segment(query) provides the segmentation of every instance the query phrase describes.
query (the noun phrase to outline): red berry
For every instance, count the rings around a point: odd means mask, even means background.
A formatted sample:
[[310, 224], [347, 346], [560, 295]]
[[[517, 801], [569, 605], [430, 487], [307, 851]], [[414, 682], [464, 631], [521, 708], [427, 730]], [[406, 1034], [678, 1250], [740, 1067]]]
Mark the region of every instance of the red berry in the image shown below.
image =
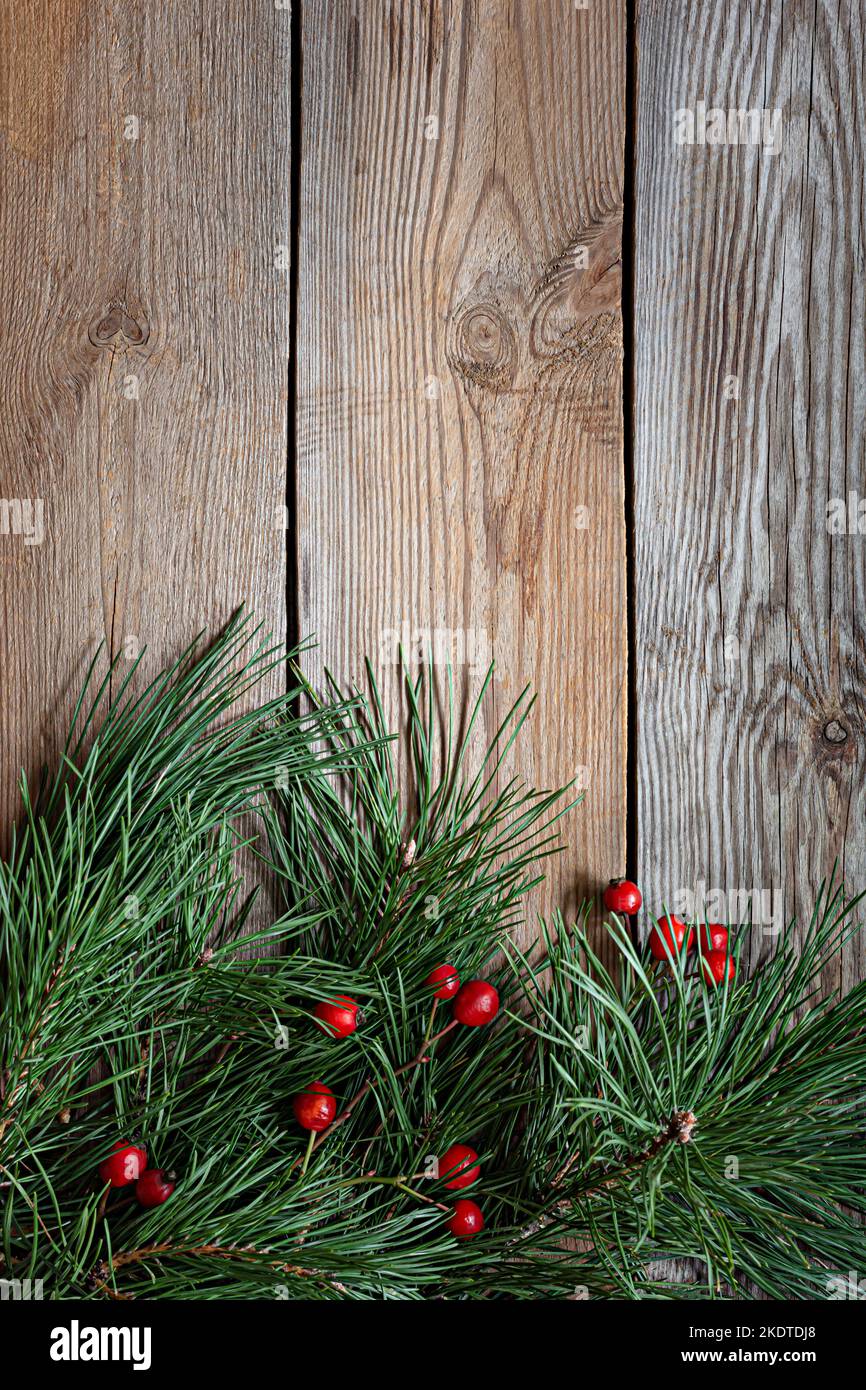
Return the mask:
[[468, 1026], [482, 1026], [493, 1020], [499, 1010], [499, 998], [497, 990], [487, 982], [482, 980], [473, 980], [466, 983], [460, 990], [454, 1003], [454, 1017], [460, 1022]]
[[161, 1169], [148, 1169], [143, 1172], [136, 1185], [136, 1198], [143, 1207], [150, 1208], [158, 1206], [165, 1202], [174, 1192], [176, 1184], [176, 1175]]
[[304, 1129], [318, 1132], [327, 1128], [336, 1116], [336, 1101], [331, 1091], [322, 1082], [314, 1081], [309, 1084], [305, 1090], [295, 1095], [292, 1102], [293, 1111], [297, 1121]]
[[736, 971], [733, 959], [728, 957], [725, 951], [718, 951], [714, 950], [702, 955], [702, 964], [705, 977], [708, 983], [712, 983], [717, 986], [725, 980], [726, 973], [729, 981], [734, 979]]
[[698, 927], [699, 947], [702, 954], [719, 951], [723, 953], [727, 953], [728, 941], [728, 930], [724, 925], [716, 923], [702, 924]]
[[318, 1021], [317, 1026], [331, 1037], [344, 1037], [354, 1032], [358, 1025], [359, 1017], [359, 1006], [350, 996], [338, 996], [332, 1000], [319, 1002], [314, 1009], [314, 1017]]
[[610, 911], [622, 915], [632, 915], [638, 912], [642, 904], [642, 896], [638, 887], [634, 882], [624, 879], [610, 881], [603, 895], [604, 906]]
[[438, 1171], [440, 1178], [444, 1179], [446, 1188], [451, 1189], [458, 1189], [468, 1186], [478, 1178], [481, 1169], [477, 1165], [478, 1154], [470, 1147], [462, 1144], [453, 1144], [438, 1161]]
[[144, 1147], [137, 1146], [129, 1141], [123, 1140], [115, 1142], [111, 1155], [100, 1163], [98, 1170], [101, 1181], [110, 1183], [112, 1187], [125, 1186], [137, 1181], [146, 1167], [147, 1157]]
[[[650, 933], [649, 942], [651, 954], [657, 959], [666, 961], [669, 957], [664, 945], [666, 941], [671, 955], [676, 955], [681, 951], [687, 928], [686, 924], [675, 914], [668, 914], [660, 918]], [[689, 925], [686, 951], [691, 950], [694, 943], [694, 929]]]
[[447, 999], [452, 997], [456, 994], [460, 987], [459, 977], [454, 967], [448, 963], [436, 966], [426, 978], [425, 983], [429, 986], [440, 985], [434, 992], [434, 997], [438, 999]]
[[453, 1234], [459, 1238], [471, 1238], [480, 1233], [484, 1226], [483, 1214], [479, 1206], [473, 1201], [466, 1199], [460, 1199], [455, 1204], [452, 1215], [446, 1224]]

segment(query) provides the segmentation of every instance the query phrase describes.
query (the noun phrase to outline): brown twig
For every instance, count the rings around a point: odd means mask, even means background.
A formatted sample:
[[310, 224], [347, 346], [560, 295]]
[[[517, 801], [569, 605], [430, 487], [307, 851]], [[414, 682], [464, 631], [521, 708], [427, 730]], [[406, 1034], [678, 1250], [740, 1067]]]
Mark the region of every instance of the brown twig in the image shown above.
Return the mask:
[[[673, 1143], [688, 1144], [698, 1120], [692, 1111], [674, 1110], [666, 1128], [658, 1133], [645, 1149], [627, 1157], [618, 1170], [610, 1173], [590, 1186], [576, 1191], [572, 1195], [557, 1202], [548, 1212], [522, 1230], [518, 1239], [522, 1239], [535, 1234], [549, 1225], [571, 1205], [572, 1201], [581, 1199], [615, 1186], [623, 1178], [652, 1160], [666, 1147]], [[573, 1162], [573, 1156], [567, 1162], [553, 1183], [555, 1187]]]
[[555, 1176], [552, 1183], [552, 1187], [559, 1187], [580, 1153], [580, 1148], [576, 1148], [570, 1155]]
[[241, 1034], [232, 1034], [230, 1038], [223, 1042], [215, 1056], [211, 1066], [212, 1070], [217, 1068], [222, 1062], [233, 1044], [239, 1040]]
[[110, 1267], [102, 1260], [95, 1266], [91, 1276], [94, 1290], [107, 1293], [111, 1297], [129, 1297], [129, 1295], [119, 1295], [109, 1287], [111, 1273], [134, 1264], [140, 1263], [150, 1258], [189, 1256], [205, 1256], [230, 1260], [236, 1260], [257, 1265], [261, 1264], [278, 1273], [291, 1274], [324, 1282], [343, 1293], [347, 1292], [345, 1286], [322, 1271], [291, 1264], [284, 1261], [263, 1258], [264, 1253], [252, 1245], [240, 1246], [222, 1246], [215, 1244], [175, 1245], [167, 1241], [112, 1255]]
[[[47, 982], [43, 992], [43, 1000], [32, 1027], [16, 1060], [19, 1064], [25, 1062], [51, 1008], [51, 995], [59, 979], [67, 959], [66, 953], [62, 946], [58, 952], [58, 961]], [[3, 1092], [6, 1110], [11, 1109], [29, 1074], [29, 1068], [25, 1066], [18, 1086], [7, 1097], [5, 1093], [5, 1078]], [[0, 1139], [1, 1141], [9, 1124], [14, 1117], [8, 1114], [0, 1123]], [[70, 957], [75, 948], [74, 943], [69, 949]], [[6, 1077], [11, 1076], [11, 1066], [6, 1071]]]
[[627, 1158], [621, 1166], [620, 1170], [594, 1185], [574, 1195], [585, 1196], [615, 1185], [622, 1176], [647, 1163], [657, 1156], [662, 1149], [674, 1142], [685, 1144], [690, 1142], [692, 1131], [698, 1121], [692, 1111], [678, 1111], [672, 1113], [668, 1126], [656, 1136], [646, 1149]]

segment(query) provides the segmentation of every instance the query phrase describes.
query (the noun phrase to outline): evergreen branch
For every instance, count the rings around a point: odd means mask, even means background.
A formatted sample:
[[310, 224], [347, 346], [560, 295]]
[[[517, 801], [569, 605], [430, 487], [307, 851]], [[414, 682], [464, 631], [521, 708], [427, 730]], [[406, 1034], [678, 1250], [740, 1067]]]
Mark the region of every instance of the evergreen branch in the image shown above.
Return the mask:
[[[45, 1278], [55, 1298], [567, 1298], [579, 1287], [597, 1298], [816, 1297], [866, 1260], [862, 1139], [866, 1123], [866, 985], [837, 1000], [820, 995], [821, 971], [857, 930], [856, 903], [832, 880], [820, 893], [811, 917], [746, 978], [739, 967], [746, 926], [731, 938], [737, 980], [715, 991], [686, 957], [653, 966], [616, 918], [608, 926], [618, 968], [605, 969], [585, 911], [571, 930], [556, 918], [524, 953], [508, 942], [570, 805], [567, 794], [526, 789], [507, 773], [512, 748], [532, 704], [523, 694], [480, 758], [473, 754], [490, 675], [459, 734], [450, 672], [440, 703], [434, 670], [406, 683], [411, 808], [402, 804], [403, 768], [376, 689], [344, 699], [332, 678], [320, 698], [299, 677], [285, 695], [237, 713], [237, 699], [285, 658], [240, 617], [211, 648], [196, 642], [140, 695], [131, 672], [89, 678], [60, 767], [34, 799], [23, 786], [22, 818], [0, 872], [0, 1248], [5, 1274]], [[95, 1169], [117, 1140], [142, 1135], [150, 1163], [180, 1170], [176, 1192], [152, 1211], [99, 1181]], [[504, 1007], [492, 1028], [458, 1027], [424, 982], [446, 960], [464, 980], [482, 974], [497, 986]], [[308, 1141], [292, 1119], [292, 1099], [319, 1076], [341, 1100], [333, 1123]], [[343, 1041], [322, 1034], [309, 1017], [316, 1003], [347, 993], [364, 1004], [365, 1023]], [[456, 1193], [434, 1177], [432, 1159], [457, 1142], [478, 1153], [479, 1180]], [[480, 1203], [486, 1227], [477, 1239], [457, 1241], [447, 1227], [458, 1196]], [[252, 925], [253, 894], [240, 876], [241, 851], [280, 899]], [[657, 1276], [659, 1262], [684, 1258], [701, 1270], [688, 1285]]]

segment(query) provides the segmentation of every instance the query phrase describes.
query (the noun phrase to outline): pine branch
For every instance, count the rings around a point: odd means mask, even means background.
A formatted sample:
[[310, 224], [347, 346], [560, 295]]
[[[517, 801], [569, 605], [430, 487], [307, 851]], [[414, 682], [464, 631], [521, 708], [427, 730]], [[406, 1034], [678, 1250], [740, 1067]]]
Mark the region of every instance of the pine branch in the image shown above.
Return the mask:
[[[578, 1287], [599, 1298], [821, 1297], [827, 1280], [866, 1261], [862, 1136], [866, 1125], [866, 986], [836, 1000], [817, 994], [822, 968], [854, 933], [856, 904], [830, 883], [797, 939], [792, 931], [748, 979], [739, 970], [732, 986], [710, 988], [687, 957], [655, 970], [616, 919], [609, 926], [619, 969], [605, 970], [584, 913], [572, 931], [557, 919], [523, 955], [508, 942], [570, 804], [565, 794], [527, 790], [509, 776], [507, 762], [530, 705], [522, 696], [480, 760], [471, 755], [489, 677], [459, 739], [450, 678], [438, 712], [434, 671], [406, 684], [412, 808], [401, 805], [402, 768], [375, 689], [346, 701], [333, 681], [320, 699], [300, 679], [286, 696], [238, 714], [236, 699], [284, 658], [240, 619], [210, 649], [196, 644], [139, 696], [126, 678], [113, 705], [93, 675], [62, 765], [34, 800], [23, 788], [23, 818], [0, 874], [0, 1202], [3, 1275], [43, 1277], [57, 1298], [565, 1298]], [[117, 1139], [143, 1135], [150, 1163], [179, 1169], [178, 1188], [164, 1205], [145, 1212], [131, 1194], [104, 1191], [95, 1169]], [[424, 982], [446, 960], [466, 979], [483, 974], [499, 989], [503, 1009], [492, 1027], [458, 1026]], [[292, 1118], [292, 1098], [321, 1076], [340, 1102], [333, 1123], [309, 1143]], [[309, 1017], [316, 1003], [346, 993], [363, 1003], [364, 1025], [343, 1041], [322, 1034]], [[282, 900], [275, 918], [250, 930], [251, 894], [238, 869], [240, 850], [251, 850]], [[454, 1142], [477, 1151], [480, 1180], [456, 1193], [428, 1172]], [[446, 1224], [458, 1196], [480, 1203], [486, 1227], [474, 1240], [455, 1240]], [[685, 1287], [653, 1276], [660, 1261], [681, 1257], [701, 1263], [702, 1279]]]

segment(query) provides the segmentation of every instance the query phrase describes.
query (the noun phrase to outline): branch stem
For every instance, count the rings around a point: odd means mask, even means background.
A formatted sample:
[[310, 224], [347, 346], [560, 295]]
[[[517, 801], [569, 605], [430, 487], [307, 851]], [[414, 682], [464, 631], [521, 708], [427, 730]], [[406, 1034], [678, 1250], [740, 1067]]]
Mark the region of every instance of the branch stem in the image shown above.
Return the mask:
[[[613, 1187], [625, 1177], [649, 1162], [672, 1143], [689, 1144], [692, 1130], [697, 1123], [696, 1116], [690, 1111], [674, 1110], [666, 1128], [660, 1131], [645, 1149], [630, 1155], [623, 1161], [618, 1170], [610, 1172], [587, 1187], [575, 1191], [555, 1204], [544, 1214], [521, 1231], [518, 1239], [524, 1239], [546, 1228], [575, 1201]], [[565, 1175], [576, 1155], [571, 1155], [553, 1183], [555, 1187]]]
[[[391, 1177], [382, 1177], [375, 1174], [368, 1174], [358, 1177], [341, 1180], [338, 1185], [360, 1185], [364, 1184], [390, 1186], [421, 1202], [434, 1205], [444, 1212], [450, 1212], [449, 1206], [421, 1193], [409, 1185], [410, 1180], [407, 1176]], [[413, 1181], [425, 1175], [419, 1174], [412, 1177]]]
[[110, 1268], [101, 1261], [94, 1272], [96, 1289], [111, 1295], [112, 1291], [109, 1284], [110, 1273], [151, 1258], [190, 1256], [207, 1256], [262, 1265], [278, 1273], [291, 1274], [320, 1281], [330, 1285], [342, 1293], [348, 1292], [344, 1285], [324, 1272], [274, 1259], [263, 1259], [263, 1252], [250, 1245], [240, 1247], [211, 1244], [183, 1244], [175, 1245], [167, 1241], [112, 1255]]

